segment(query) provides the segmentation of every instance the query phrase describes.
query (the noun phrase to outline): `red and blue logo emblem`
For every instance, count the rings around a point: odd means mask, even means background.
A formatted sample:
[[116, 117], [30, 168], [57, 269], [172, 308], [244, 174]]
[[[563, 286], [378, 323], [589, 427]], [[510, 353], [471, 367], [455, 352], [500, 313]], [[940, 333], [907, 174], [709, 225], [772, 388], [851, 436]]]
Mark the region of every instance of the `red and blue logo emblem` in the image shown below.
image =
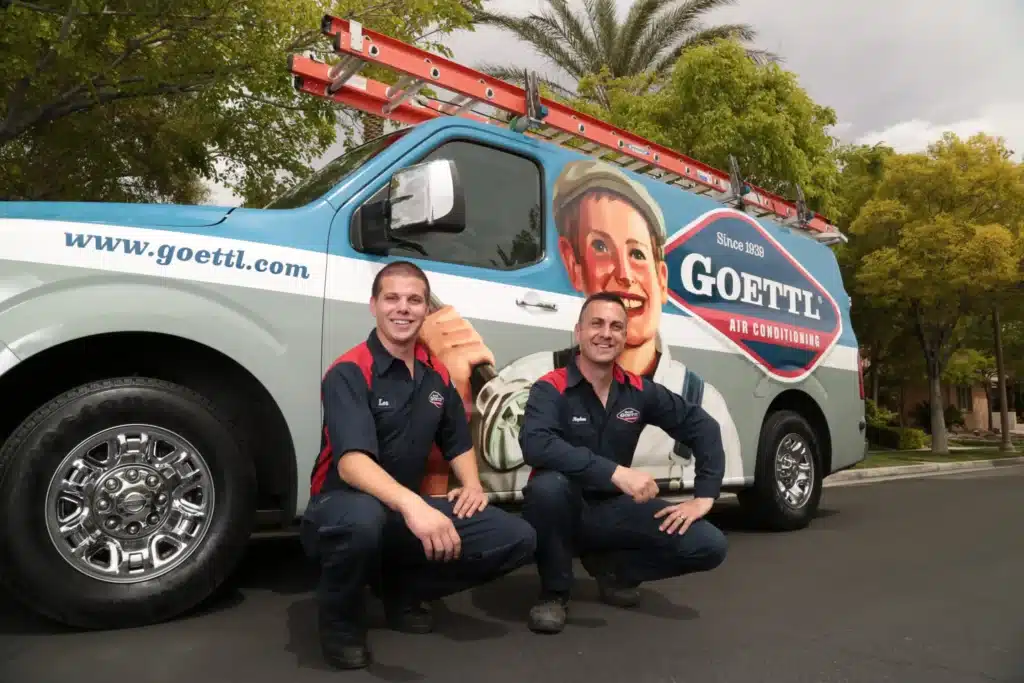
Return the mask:
[[842, 330], [842, 316], [834, 298], [759, 222], [734, 209], [717, 209], [704, 214], [669, 238], [665, 250], [670, 300], [674, 305], [690, 314], [772, 377], [783, 382], [799, 382], [816, 369], [838, 341]]

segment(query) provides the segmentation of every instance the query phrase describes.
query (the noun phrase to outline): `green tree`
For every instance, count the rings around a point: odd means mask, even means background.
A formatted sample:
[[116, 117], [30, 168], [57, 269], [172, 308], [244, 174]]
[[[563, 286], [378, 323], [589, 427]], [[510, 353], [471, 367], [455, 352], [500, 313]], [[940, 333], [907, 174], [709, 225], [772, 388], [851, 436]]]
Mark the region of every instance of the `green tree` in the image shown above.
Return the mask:
[[[616, 15], [616, 0], [584, 0], [582, 13], [573, 11], [568, 0], [547, 0], [547, 8], [523, 17], [484, 11], [476, 13], [479, 24], [500, 27], [528, 44], [562, 73], [578, 81], [606, 70], [613, 79], [648, 73], [657, 76], [667, 74], [686, 50], [724, 38], [751, 42], [757, 35], [748, 24], [727, 24], [707, 27], [701, 24], [702, 17], [719, 8], [733, 4], [733, 0], [635, 0], [623, 20]], [[516, 66], [486, 65], [483, 69], [500, 78], [522, 83], [525, 75], [524, 69]], [[777, 59], [774, 54], [761, 50], [748, 49], [747, 54], [761, 62]], [[600, 103], [608, 107], [607, 95], [601, 87], [589, 92]], [[570, 93], [549, 80], [547, 84], [564, 95]]]
[[[811, 207], [828, 215], [835, 210], [839, 176], [836, 160], [837, 143], [828, 130], [837, 120], [833, 109], [816, 104], [799, 84], [795, 75], [773, 64], [761, 68], [748, 59], [742, 47], [730, 40], [720, 40], [686, 49], [655, 92], [647, 92], [643, 83], [654, 82], [650, 74], [615, 79], [607, 73], [585, 78], [580, 85], [581, 99], [572, 103], [580, 109], [655, 142], [680, 151], [718, 168], [729, 169], [729, 155], [736, 156], [745, 179], [765, 189], [794, 198], [796, 184], [802, 187]], [[608, 106], [588, 101], [595, 87], [607, 93]]]
[[[891, 366], [907, 366], [916, 350], [911, 338], [911, 329], [906, 318], [901, 312], [863, 295], [857, 283], [856, 275], [864, 255], [872, 250], [870, 235], [835, 247], [836, 255], [851, 301], [851, 320], [857, 335], [861, 352], [866, 362], [866, 380], [869, 385], [869, 394], [876, 403], [880, 402], [881, 384], [885, 380], [903, 383], [900, 370]], [[836, 226], [845, 233], [864, 205], [872, 198], [883, 179], [886, 161], [895, 153], [892, 148], [880, 145], [846, 145], [839, 148], [837, 155], [840, 172], [835, 204]]]
[[196, 201], [203, 198], [203, 180], [220, 181], [255, 205], [276, 193], [282, 182], [307, 175], [308, 165], [336, 140], [339, 123], [346, 123], [345, 113], [328, 101], [297, 94], [287, 74], [287, 54], [308, 49], [327, 55], [331, 47], [318, 30], [323, 12], [363, 19], [371, 26], [392, 29], [400, 24], [434, 47], [429, 34], [436, 36], [470, 25], [475, 0], [388, 0], [369, 4], [355, 0], [255, 0], [242, 4], [221, 0], [70, 0], [60, 2], [11, 0], [0, 5], [0, 82], [11, 85], [0, 99], [0, 195], [13, 199], [144, 201]]
[[864, 256], [856, 277], [860, 289], [878, 305], [901, 311], [910, 321], [924, 357], [930, 393], [933, 452], [949, 452], [941, 396], [941, 379], [952, 354], [964, 344], [967, 317], [995, 293], [1019, 284], [1020, 243], [1003, 222], [1014, 215], [1016, 198], [1021, 192], [1020, 171], [1008, 158], [1002, 140], [980, 134], [964, 141], [949, 133], [923, 153], [892, 156], [887, 160], [885, 174], [873, 198], [863, 208], [850, 230], [859, 239], [870, 239], [873, 249]]

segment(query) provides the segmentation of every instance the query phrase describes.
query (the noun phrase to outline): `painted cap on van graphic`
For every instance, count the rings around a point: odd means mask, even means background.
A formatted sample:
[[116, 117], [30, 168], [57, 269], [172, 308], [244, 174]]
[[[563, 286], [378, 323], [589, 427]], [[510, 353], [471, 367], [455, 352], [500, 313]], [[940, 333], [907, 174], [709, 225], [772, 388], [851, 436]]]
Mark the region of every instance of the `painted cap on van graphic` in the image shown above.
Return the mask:
[[800, 381], [815, 369], [832, 349], [841, 334], [842, 318], [835, 299], [764, 227], [751, 217], [737, 210], [725, 208], [707, 212], [668, 238], [665, 250], [670, 300], [678, 307], [690, 313], [771, 376], [785, 382]]
[[557, 216], [575, 201], [585, 194], [601, 190], [617, 194], [622, 197], [641, 213], [659, 237], [664, 238], [666, 233], [664, 217], [660, 206], [643, 185], [627, 176], [624, 172], [608, 163], [590, 159], [574, 161], [566, 164], [557, 180], [553, 191], [552, 204], [553, 212]]

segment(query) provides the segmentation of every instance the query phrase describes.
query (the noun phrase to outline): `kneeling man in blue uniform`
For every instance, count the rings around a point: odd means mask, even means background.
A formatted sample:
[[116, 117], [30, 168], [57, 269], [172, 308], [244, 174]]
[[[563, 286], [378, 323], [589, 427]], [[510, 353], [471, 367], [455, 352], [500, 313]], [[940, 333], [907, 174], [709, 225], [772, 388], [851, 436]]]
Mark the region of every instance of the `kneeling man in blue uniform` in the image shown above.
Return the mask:
[[[724, 471], [724, 455], [720, 426], [705, 410], [650, 380], [623, 370], [615, 361], [624, 349], [628, 319], [626, 307], [617, 295], [601, 291], [585, 300], [576, 328], [578, 352], [567, 365], [540, 378], [531, 389], [519, 438], [525, 461], [533, 470], [524, 492], [523, 515], [537, 531], [536, 561], [541, 581], [541, 596], [529, 613], [529, 626], [534, 632], [555, 633], [563, 630], [568, 611], [574, 556], [579, 555], [585, 569], [596, 579], [604, 602], [628, 608], [639, 601], [638, 586], [644, 582], [713, 569], [722, 563], [728, 550], [725, 535], [704, 518], [719, 495]], [[693, 450], [696, 461], [694, 498], [674, 505], [657, 498], [658, 485], [650, 475], [630, 467], [637, 441], [646, 424], [655, 425]]]
[[[406, 632], [425, 633], [433, 628], [427, 602], [486, 583], [533, 561], [536, 539], [534, 529], [524, 520], [490, 506], [481, 485], [464, 405], [444, 366], [417, 341], [430, 301], [429, 283], [423, 271], [407, 261], [386, 265], [374, 280], [369, 304], [377, 325], [366, 340], [338, 358], [322, 381], [323, 423], [321, 452], [311, 474], [311, 499], [301, 525], [302, 545], [322, 566], [317, 592], [321, 646], [326, 660], [337, 669], [363, 668], [371, 661], [366, 639], [364, 590], [367, 585], [382, 599], [390, 627]], [[444, 497], [425, 497], [419, 493], [430, 453], [436, 443], [462, 485]]]

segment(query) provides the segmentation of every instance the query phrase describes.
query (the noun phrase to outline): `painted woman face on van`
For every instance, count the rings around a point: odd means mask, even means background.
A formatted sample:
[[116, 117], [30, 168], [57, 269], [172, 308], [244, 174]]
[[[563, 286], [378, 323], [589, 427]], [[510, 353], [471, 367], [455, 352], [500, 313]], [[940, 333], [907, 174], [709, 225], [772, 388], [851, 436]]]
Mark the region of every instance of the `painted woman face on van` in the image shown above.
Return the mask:
[[[661, 309], [667, 299], [667, 267], [655, 259], [651, 235], [645, 217], [626, 201], [606, 195], [584, 197], [579, 206], [578, 252], [582, 261], [575, 264], [575, 258], [566, 259], [566, 266], [575, 287], [587, 295], [602, 291], [617, 293], [626, 303], [629, 319], [626, 342], [627, 347], [639, 347], [654, 340], [660, 323]], [[569, 250], [563, 249], [563, 259]]]

